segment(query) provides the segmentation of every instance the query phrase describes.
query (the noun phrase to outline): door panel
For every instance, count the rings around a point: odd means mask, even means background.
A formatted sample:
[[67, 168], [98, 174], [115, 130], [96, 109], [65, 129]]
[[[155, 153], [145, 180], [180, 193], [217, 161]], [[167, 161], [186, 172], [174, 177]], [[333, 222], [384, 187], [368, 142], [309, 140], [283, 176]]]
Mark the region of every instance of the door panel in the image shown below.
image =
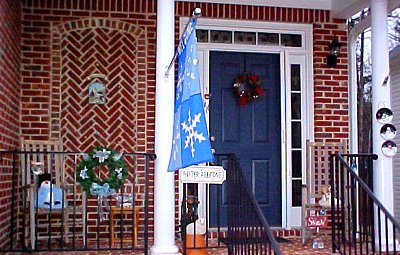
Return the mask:
[[[268, 222], [273, 225], [281, 225], [281, 150], [280, 81], [280, 58], [278, 54], [239, 53], [235, 52], [210, 52], [210, 134], [215, 137], [213, 147], [217, 153], [236, 153], [248, 182], [252, 188]], [[239, 105], [236, 98], [233, 94], [233, 80], [245, 70], [249, 73], [259, 75], [265, 94], [259, 98], [243, 106]], [[211, 205], [211, 215], [213, 212], [213, 205]], [[229, 174], [229, 168], [226, 173]]]

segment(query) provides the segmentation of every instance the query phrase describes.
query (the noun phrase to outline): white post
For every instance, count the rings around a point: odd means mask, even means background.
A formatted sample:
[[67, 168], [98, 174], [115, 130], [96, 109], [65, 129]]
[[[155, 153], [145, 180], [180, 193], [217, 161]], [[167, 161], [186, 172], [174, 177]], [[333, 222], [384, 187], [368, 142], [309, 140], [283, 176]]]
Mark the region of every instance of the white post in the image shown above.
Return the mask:
[[[384, 141], [380, 134], [380, 130], [383, 125], [377, 121], [376, 116], [377, 110], [384, 107], [391, 109], [390, 84], [389, 80], [385, 86], [384, 82], [387, 75], [389, 75], [389, 64], [387, 22], [387, 0], [371, 0], [371, 36], [372, 40], [371, 44], [372, 50], [372, 113], [373, 153], [378, 154], [378, 159], [374, 162], [373, 185], [374, 193], [389, 212], [393, 213], [393, 168], [392, 157], [388, 157], [383, 154], [381, 148]], [[385, 240], [385, 226], [384, 218], [381, 214], [381, 229], [378, 228], [378, 222], [377, 213], [375, 210], [375, 233], [377, 238], [380, 230], [383, 247], [385, 249], [387, 241], [393, 249], [392, 237], [393, 232], [391, 227], [389, 227], [389, 240]]]
[[174, 55], [174, 48], [175, 36], [174, 29], [175, 25], [174, 20], [174, 0], [157, 0], [157, 28], [156, 91], [155, 135], [155, 152], [158, 158], [155, 160], [154, 187], [154, 243], [151, 249], [151, 254], [178, 254], [178, 248], [175, 244], [175, 185], [174, 174], [167, 171], [172, 143], [174, 108], [174, 72], [172, 68], [168, 77], [165, 76], [166, 69]]

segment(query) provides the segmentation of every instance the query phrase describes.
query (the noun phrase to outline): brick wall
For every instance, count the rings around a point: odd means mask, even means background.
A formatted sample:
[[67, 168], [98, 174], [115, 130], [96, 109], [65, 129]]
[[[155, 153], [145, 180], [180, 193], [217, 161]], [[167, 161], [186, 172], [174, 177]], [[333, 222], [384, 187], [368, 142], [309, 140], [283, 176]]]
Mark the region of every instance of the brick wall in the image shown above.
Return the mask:
[[[336, 141], [349, 138], [349, 125], [348, 76], [347, 47], [344, 42], [347, 42], [347, 34], [342, 23], [326, 23], [324, 24], [314, 24], [314, 60], [313, 58], [314, 69], [314, 129], [316, 141]], [[336, 36], [342, 44], [341, 54], [338, 60], [338, 65], [332, 69], [326, 66], [326, 56], [329, 51], [328, 45]]]
[[[23, 109], [21, 119], [21, 129], [24, 136], [33, 139], [44, 140], [62, 137], [67, 149], [74, 150], [88, 150], [95, 145], [103, 145], [126, 151], [137, 150], [143, 151], [152, 147], [152, 139], [145, 139], [152, 136], [154, 117], [155, 47], [155, 1], [110, 1], [99, 2], [82, 0], [78, 1], [27, 1], [23, 10], [23, 36], [22, 95]], [[88, 87], [95, 79], [88, 81], [92, 74], [103, 74], [107, 78], [102, 81], [106, 86], [108, 103], [102, 105], [89, 104]]]
[[[123, 151], [152, 151], [154, 146], [156, 17], [156, 0], [93, 1], [89, 0], [69, 1], [27, 1], [23, 2], [22, 49], [22, 88], [21, 133], [26, 138], [42, 140], [62, 138], [66, 150], [89, 150], [95, 145], [104, 145]], [[339, 59], [339, 65], [335, 68], [328, 68], [325, 63], [328, 45], [335, 35], [342, 42], [346, 42], [346, 34], [342, 26], [344, 20], [332, 20], [328, 11], [202, 3], [198, 5], [186, 2], [176, 2], [176, 18], [190, 15], [195, 7], [201, 7], [203, 12], [202, 17], [281, 22], [294, 22], [314, 24], [314, 60], [315, 134], [316, 140], [336, 140], [348, 137], [347, 67], [345, 49]], [[106, 75], [108, 79], [98, 78], [106, 85], [108, 102], [103, 105], [88, 104], [88, 79], [94, 74]], [[180, 35], [176, 27], [176, 39]]]
[[[9, 0], [4, 0], [0, 2], [0, 92], [0, 150], [13, 150], [17, 147], [19, 138], [19, 120], [20, 76], [19, 69], [20, 63], [20, 41], [21, 35], [20, 31], [21, 21], [21, 7], [19, 1]], [[6, 160], [1, 162], [2, 168], [0, 175], [0, 249], [6, 247], [6, 243], [10, 230], [10, 215], [12, 174], [10, 161]]]
[[[126, 81], [121, 74], [118, 81], [112, 80], [109, 84], [120, 84], [124, 80], [129, 84], [142, 82], [147, 89], [140, 92], [142, 104], [136, 116], [141, 115], [141, 122], [134, 126], [148, 138], [153, 134], [152, 123], [154, 119], [155, 30], [155, 1], [123, 1], [108, 5], [106, 1], [95, 4], [91, 1], [80, 0], [69, 3], [62, 1], [30, 1], [25, 4], [23, 20], [23, 63], [22, 67], [23, 81], [23, 91], [22, 132], [24, 136], [35, 139], [48, 139], [60, 136], [69, 140], [77, 139], [83, 150], [89, 148], [94, 144], [88, 141], [91, 137], [82, 133], [82, 128], [93, 127], [93, 121], [79, 124], [84, 127], [77, 127], [79, 120], [68, 121], [69, 117], [77, 111], [78, 115], [88, 110], [85, 106], [85, 86], [82, 82], [91, 72], [95, 72], [96, 64], [90, 67], [86, 66], [83, 74], [66, 75], [59, 69], [72, 59], [85, 56], [75, 56], [85, 53], [80, 50], [73, 55], [58, 55], [56, 32], [57, 27], [72, 25], [71, 30], [78, 29], [79, 25], [76, 20], [86, 19], [95, 23], [87, 27], [103, 27], [102, 22], [110, 19], [120, 20], [119, 25], [123, 26], [124, 22], [135, 26], [145, 34], [140, 44], [142, 51], [141, 55], [148, 53], [138, 68], [140, 81]], [[314, 25], [314, 38], [315, 108], [316, 112], [315, 127], [316, 139], [340, 139], [347, 136], [348, 129], [347, 104], [347, 62], [346, 49], [343, 49], [337, 68], [329, 68], [324, 64], [329, 42], [337, 35], [342, 43], [346, 41], [346, 34], [342, 26], [344, 20], [332, 20], [328, 11], [270, 7], [261, 7], [203, 3], [199, 5], [187, 2], [176, 2], [176, 16], [188, 16], [196, 6], [202, 7], [202, 17], [222, 18], [265, 21], [310, 23]], [[81, 90], [74, 92], [83, 102], [74, 102], [76, 106], [64, 114], [66, 123], [61, 124], [64, 107], [72, 105], [70, 91], [59, 87], [70, 85], [72, 75], [80, 76], [73, 83], [81, 85]], [[123, 143], [122, 136], [115, 133], [108, 135], [109, 130], [105, 130], [105, 126], [100, 126], [96, 129], [92, 128], [88, 129], [99, 139], [115, 145]], [[107, 114], [110, 118], [116, 119], [121, 123], [133, 117], [119, 113], [115, 115]], [[143, 149], [152, 147], [152, 144], [147, 144], [151, 139], [140, 138]], [[112, 63], [107, 67], [101, 66], [105, 73], [112, 73], [112, 66], [116, 63]], [[95, 106], [89, 111], [89, 115], [105, 109]], [[134, 137], [138, 132], [132, 129], [126, 132]], [[125, 112], [132, 112], [134, 105], [129, 105]], [[121, 147], [133, 147], [133, 140]], [[58, 57], [70, 57], [62, 63]], [[105, 63], [104, 58], [96, 63]], [[133, 91], [124, 91], [125, 96]], [[63, 74], [66, 81], [61, 81]], [[146, 93], [145, 99], [141, 93]], [[105, 124], [115, 124], [106, 121]], [[119, 127], [124, 130], [129, 127]], [[133, 99], [126, 96], [126, 100]], [[116, 95], [111, 90], [110, 94]]]
[[176, 2], [176, 11], [178, 16], [189, 16], [193, 11], [196, 6], [202, 8], [202, 17], [226, 19], [234, 19], [277, 22], [288, 22], [313, 24], [313, 30], [314, 42], [313, 49], [314, 93], [314, 133], [316, 141], [336, 141], [349, 138], [348, 86], [347, 54], [347, 50], [345, 46], [341, 48], [341, 54], [338, 60], [338, 64], [335, 68], [331, 68], [326, 65], [326, 58], [328, 51], [328, 45], [336, 36], [341, 43], [345, 45], [347, 41], [347, 34], [345, 28], [345, 20], [338, 20], [330, 18], [330, 12], [325, 10], [298, 9], [292, 8], [246, 6], [242, 5], [219, 4], [205, 3], [198, 4], [187, 2]]
[[1, 116], [0, 127], [0, 149], [10, 150], [15, 148], [17, 146], [19, 137], [19, 107], [20, 85], [20, 74], [19, 70], [20, 64], [20, 41], [21, 35], [20, 31], [21, 21], [21, 9], [19, 1], [5, 0], [0, 2], [0, 75], [0, 112]]
[[[96, 1], [82, 0], [80, 1], [27, 1], [23, 4], [22, 45], [22, 92], [21, 131], [24, 138], [36, 140], [62, 139], [64, 151], [90, 151], [95, 146], [106, 146], [121, 152], [152, 152], [154, 145], [155, 71], [156, 17], [155, 12], [156, 0], [122, 1]], [[106, 104], [93, 104], [89, 102], [89, 86], [95, 82], [103, 83], [106, 88]], [[129, 171], [129, 179], [136, 182], [136, 191], [144, 192], [144, 162], [134, 162], [139, 172]], [[97, 222], [97, 201], [91, 196], [88, 212], [89, 225]], [[67, 180], [73, 180], [74, 168], [67, 168]], [[102, 222], [102, 231], [107, 231], [108, 222]], [[89, 233], [90, 238], [96, 238], [96, 229]], [[152, 194], [149, 202], [152, 209]], [[148, 229], [152, 230], [152, 219]], [[149, 180], [152, 187], [153, 180]]]

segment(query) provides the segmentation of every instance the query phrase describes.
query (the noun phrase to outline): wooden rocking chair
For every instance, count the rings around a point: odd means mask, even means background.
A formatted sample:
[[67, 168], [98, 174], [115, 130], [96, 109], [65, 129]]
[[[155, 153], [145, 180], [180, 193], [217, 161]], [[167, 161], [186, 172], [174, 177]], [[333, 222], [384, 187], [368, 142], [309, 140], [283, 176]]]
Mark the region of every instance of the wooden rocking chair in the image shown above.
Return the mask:
[[[62, 153], [62, 141], [39, 141], [27, 140], [21, 139], [21, 151], [30, 152], [21, 155], [22, 177], [22, 182], [25, 192], [25, 201], [23, 201], [25, 210], [25, 214], [29, 214], [29, 219], [25, 219], [27, 229], [25, 232], [25, 244], [27, 247], [29, 238], [33, 251], [38, 240], [42, 240], [51, 241], [55, 238], [62, 239], [67, 243], [69, 242], [70, 228], [73, 224], [74, 229], [82, 229], [82, 234], [74, 234], [73, 237], [82, 236], [82, 241], [85, 245], [86, 233], [86, 210], [86, 194], [77, 187], [76, 178], [68, 184], [66, 180], [66, 174], [65, 157]], [[46, 198], [43, 195], [44, 188], [49, 188], [49, 192]]]
[[347, 142], [330, 143], [328, 142], [312, 142], [307, 140], [306, 147], [306, 183], [302, 188], [302, 210], [301, 227], [302, 243], [304, 246], [311, 236], [317, 236], [327, 234], [327, 230], [330, 230], [329, 223], [329, 215], [326, 215], [330, 208], [330, 199], [335, 199], [330, 197], [330, 178], [329, 174], [330, 168], [330, 155], [340, 153], [346, 153], [347, 149]]

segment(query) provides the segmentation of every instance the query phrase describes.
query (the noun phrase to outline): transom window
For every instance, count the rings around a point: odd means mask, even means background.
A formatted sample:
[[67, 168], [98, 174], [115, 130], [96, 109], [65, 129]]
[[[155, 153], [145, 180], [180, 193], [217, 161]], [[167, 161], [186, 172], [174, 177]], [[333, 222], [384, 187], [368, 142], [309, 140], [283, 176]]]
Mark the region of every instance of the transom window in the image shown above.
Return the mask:
[[199, 43], [215, 43], [232, 44], [255, 45], [272, 46], [295, 47], [303, 47], [302, 41], [303, 38], [301, 34], [297, 34], [269, 32], [240, 31], [219, 30], [215, 30], [197, 29], [196, 32], [197, 38]]

